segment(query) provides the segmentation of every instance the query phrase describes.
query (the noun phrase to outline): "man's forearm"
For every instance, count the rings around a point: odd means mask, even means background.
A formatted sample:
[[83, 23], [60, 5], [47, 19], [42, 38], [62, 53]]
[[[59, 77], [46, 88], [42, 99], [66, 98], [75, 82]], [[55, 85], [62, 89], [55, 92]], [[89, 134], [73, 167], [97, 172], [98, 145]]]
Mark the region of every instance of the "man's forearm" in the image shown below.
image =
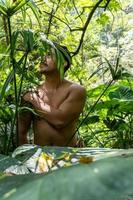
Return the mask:
[[54, 108], [51, 108], [49, 112], [46, 106], [46, 110], [45, 107], [38, 109], [36, 109], [36, 111], [39, 115], [40, 117], [46, 120], [49, 124], [53, 125], [53, 127], [57, 128], [61, 128], [65, 127], [67, 123], [65, 122], [68, 120], [63, 120], [62, 113], [63, 112], [59, 110]]
[[45, 119], [45, 120], [51, 124], [55, 125], [55, 127], [57, 123], [58, 125], [59, 118], [57, 114], [58, 112], [58, 110], [54, 109], [53, 111], [53, 109], [50, 111], [46, 110], [48, 109], [43, 108], [43, 110], [41, 107], [40, 109], [36, 109], [36, 111], [39, 115], [41, 117]]
[[38, 97], [36, 96], [37, 99], [31, 100], [30, 101], [38, 114], [40, 115], [40, 117], [44, 118], [46, 121], [52, 125], [57, 128], [61, 128], [65, 127], [69, 120], [68, 115], [64, 114], [63, 111], [58, 108], [59, 109], [57, 109], [46, 103], [44, 103], [44, 101]]

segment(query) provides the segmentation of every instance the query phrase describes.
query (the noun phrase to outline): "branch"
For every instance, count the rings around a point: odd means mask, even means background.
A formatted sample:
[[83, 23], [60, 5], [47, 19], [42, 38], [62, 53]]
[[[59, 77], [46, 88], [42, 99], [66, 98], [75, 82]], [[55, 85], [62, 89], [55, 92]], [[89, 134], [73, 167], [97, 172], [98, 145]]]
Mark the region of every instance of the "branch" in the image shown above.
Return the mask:
[[[85, 9], [90, 8], [88, 9], [95, 7], [93, 6], [83, 6], [82, 9], [81, 14], [80, 12], [79, 16], [76, 17], [76, 19], [79, 17], [84, 13]], [[105, 10], [105, 6], [98, 6], [98, 8], [104, 8]], [[107, 6], [108, 6], [108, 5], [107, 4]]]
[[78, 15], [76, 18], [78, 18], [79, 17], [83, 24], [83, 21], [79, 12], [78, 11], [78, 10], [75, 4], [75, 0], [72, 0], [73, 2], [74, 7]]
[[[65, 24], [69, 29], [71, 32], [71, 27], [68, 25], [70, 24], [68, 24], [64, 21], [58, 17], [54, 15], [51, 16], [56, 19], [57, 19], [61, 22]], [[50, 15], [52, 14], [46, 11], [42, 11], [45, 13], [49, 15]]]
[[104, 10], [105, 12], [111, 0], [107, 0], [107, 1], [104, 7]]
[[52, 21], [53, 17], [54, 9], [52, 8], [49, 19], [49, 21], [47, 33], [46, 36], [47, 34], [47, 38], [48, 38], [50, 31]]
[[47, 38], [48, 38], [50, 31], [51, 26], [54, 14], [56, 13], [59, 7], [60, 3], [61, 0], [58, 0], [58, 3], [56, 9], [54, 11], [54, 4], [56, 3], [53, 3], [53, 7], [50, 14], [49, 22], [47, 34]]
[[85, 29], [82, 27], [78, 28], [72, 29], [70, 30], [71, 32], [78, 31], [83, 31]]
[[83, 33], [82, 33], [78, 48], [77, 49], [75, 52], [74, 51], [72, 56], [74, 56], [78, 54], [80, 49], [83, 42], [83, 41], [85, 34], [85, 33], [90, 22], [93, 16], [93, 15], [95, 12], [97, 8], [101, 3], [103, 0], [99, 0], [92, 9], [88, 16], [88, 17], [83, 28]]

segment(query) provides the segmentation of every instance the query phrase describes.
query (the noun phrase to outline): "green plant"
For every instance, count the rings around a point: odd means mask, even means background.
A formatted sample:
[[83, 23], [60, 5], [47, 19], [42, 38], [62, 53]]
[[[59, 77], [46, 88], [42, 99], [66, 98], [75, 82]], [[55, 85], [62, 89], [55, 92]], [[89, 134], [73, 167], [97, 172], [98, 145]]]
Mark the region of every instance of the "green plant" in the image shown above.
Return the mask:
[[[39, 18], [37, 9], [35, 8], [35, 4], [31, 1], [30, 0], [16, 1], [10, 1], [8, 0], [4, 1], [0, 0], [0, 14], [3, 15], [4, 19], [6, 19], [7, 30], [6, 35], [9, 40], [9, 50], [8, 48], [9, 56], [9, 68], [11, 69], [1, 91], [1, 95], [0, 97], [1, 103], [4, 96], [6, 90], [9, 84], [13, 81], [14, 93], [15, 103], [14, 101], [15, 107], [15, 111], [13, 114], [12, 118], [11, 129], [9, 138], [7, 138], [7, 132], [5, 140], [8, 140], [7, 145], [6, 153], [8, 153], [9, 152], [11, 141], [14, 149], [17, 144], [18, 146], [18, 109], [20, 102], [20, 98], [23, 81], [24, 74], [26, 67], [28, 54], [33, 50], [35, 42], [34, 41], [33, 32], [29, 30], [17, 31], [12, 31], [12, 27], [11, 20], [14, 14], [15, 15], [23, 6], [27, 5], [32, 9], [38, 20]], [[23, 44], [22, 42], [24, 49], [22, 49], [23, 51], [23, 55], [19, 58], [21, 59], [17, 60], [16, 55], [16, 50], [17, 40], [20, 33], [23, 39]], [[19, 85], [17, 85], [17, 71], [20, 66], [22, 66], [21, 81]], [[15, 146], [14, 139], [14, 127], [16, 130], [16, 144]]]
[[[0, 126], [0, 132], [1, 140], [5, 138], [5, 141], [1, 143], [6, 145], [6, 152], [9, 152], [9, 146], [16, 146], [16, 136], [15, 132], [17, 127], [15, 116], [18, 111], [20, 103], [20, 95], [22, 90], [38, 84], [40, 79], [37, 70], [39, 59], [37, 57], [46, 51], [49, 41], [54, 41], [63, 45], [67, 45], [73, 57], [73, 61], [71, 69], [67, 73], [67, 77], [71, 80], [76, 81], [85, 86], [87, 93], [87, 103], [84, 112], [81, 116], [77, 130], [85, 140], [86, 145], [91, 146], [111, 147], [115, 143], [116, 137], [116, 131], [108, 128], [105, 124], [120, 123], [120, 119], [115, 116], [107, 116], [107, 108], [96, 109], [101, 102], [109, 100], [109, 93], [122, 86], [126, 86], [132, 89], [132, 79], [130, 73], [126, 72], [132, 70], [132, 59], [131, 54], [132, 44], [131, 24], [132, 20], [131, 9], [131, 0], [120, 2], [116, 0], [107, 1], [109, 0], [79, 1], [78, 2], [72, 1], [52, 1], [16, 0], [9, 1], [0, 1], [0, 81], [0, 102], [2, 106]], [[8, 106], [12, 111], [5, 115], [10, 116], [10, 120], [6, 125], [2, 119], [4, 111]], [[58, 67], [63, 78], [63, 69], [60, 67], [64, 61], [58, 51], [56, 53], [59, 61]], [[37, 34], [42, 31], [46, 36], [44, 45], [37, 39]], [[132, 113], [127, 116], [125, 115], [123, 120], [131, 127]], [[39, 42], [40, 51], [38, 53], [36, 49], [36, 45]], [[4, 152], [3, 149], [3, 144], [0, 151]], [[9, 35], [9, 23], [11, 28]], [[12, 38], [12, 44], [10, 40], [10, 34]], [[121, 125], [126, 128], [125, 124]]]

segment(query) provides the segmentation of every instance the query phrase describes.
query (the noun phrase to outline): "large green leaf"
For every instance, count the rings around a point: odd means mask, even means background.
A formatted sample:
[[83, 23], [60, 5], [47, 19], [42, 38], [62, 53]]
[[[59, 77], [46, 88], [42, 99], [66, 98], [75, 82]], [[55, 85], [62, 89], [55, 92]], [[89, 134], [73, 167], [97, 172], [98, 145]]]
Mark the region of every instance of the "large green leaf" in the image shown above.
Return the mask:
[[40, 54], [44, 54], [48, 52], [46, 51], [52, 51], [53, 48], [55, 50], [55, 54], [56, 58], [57, 68], [59, 71], [60, 75], [63, 80], [64, 76], [64, 66], [65, 60], [62, 53], [62, 50], [65, 55], [67, 54], [64, 49], [59, 46], [61, 45], [56, 45], [58, 44], [54, 43], [50, 40], [46, 39], [45, 35], [42, 34], [41, 36], [42, 40], [41, 39], [44, 49], [42, 48], [40, 48]]
[[28, 2], [28, 0], [18, 0], [14, 2], [11, 0], [7, 0], [3, 1], [1, 0], [0, 3], [0, 13], [7, 17], [9, 17], [16, 13], [18, 10]]
[[103, 13], [102, 12], [97, 20], [98, 23], [104, 26], [108, 23], [109, 23], [110, 18], [109, 17], [107, 14]]
[[84, 127], [84, 125], [93, 124], [99, 122], [100, 120], [98, 115], [94, 115], [92, 116], [88, 116], [84, 121], [82, 124]]
[[10, 17], [20, 10], [24, 5], [28, 5], [30, 7], [34, 14], [41, 28], [41, 23], [39, 17], [38, 7], [36, 5], [33, 0], [18, 0], [13, 2], [13, 0], [1, 0], [0, 3], [0, 13], [4, 15], [6, 17]]
[[95, 106], [95, 110], [107, 109], [108, 110], [112, 111], [114, 110], [116, 112], [133, 112], [133, 100], [126, 100], [112, 99], [113, 100], [106, 101], [102, 101], [96, 104], [98, 105]]
[[113, 111], [114, 109], [117, 112], [133, 112], [133, 90], [132, 90], [129, 88], [125, 86], [120, 86], [120, 87], [112, 91], [110, 91], [109, 95], [108, 95], [110, 99], [111, 100], [103, 101], [98, 102], [96, 106], [95, 105], [95, 110], [98, 110], [105, 109]]
[[12, 41], [11, 39], [11, 45], [12, 49], [11, 50], [13, 55], [14, 53], [14, 52], [16, 49], [16, 44], [18, 36], [20, 31], [14, 31], [12, 34], [12, 39], [11, 37]]
[[29, 8], [30, 7], [36, 18], [38, 22], [40, 27], [41, 27], [41, 23], [39, 15], [39, 10], [37, 6], [36, 5], [33, 0], [29, 0], [28, 3]]
[[13, 8], [13, 13], [14, 13], [21, 9], [24, 5], [30, 1], [31, 0], [18, 0], [20, 1], [16, 1], [16, 3]]
[[6, 198], [10, 195], [10, 193], [14, 192], [15, 191], [20, 187], [26, 183], [32, 180], [36, 179], [40, 177], [39, 175], [27, 175], [29, 176], [25, 175], [13, 176], [7, 177], [10, 175], [6, 174], [2, 174], [4, 175], [0, 176], [0, 198], [1, 200], [2, 196]]
[[18, 164], [18, 162], [15, 158], [11, 158], [11, 157], [0, 154], [0, 170], [1, 172], [5, 170], [7, 168], [14, 164]]
[[5, 81], [3, 86], [1, 90], [0, 96], [0, 100], [1, 102], [5, 94], [5, 92], [8, 86], [11, 82], [13, 79], [13, 70], [12, 70], [7, 77], [7, 79]]
[[94, 148], [85, 148], [55, 147], [39, 147], [35, 145], [24, 145], [19, 147], [13, 152], [12, 156], [23, 163], [29, 170], [30, 172], [37, 173], [47, 172], [50, 171], [64, 167], [70, 166], [81, 163], [89, 163], [97, 160], [106, 158], [112, 156], [116, 156], [124, 154], [122, 153], [128, 154], [132, 152], [130, 151], [131, 152], [116, 149]]
[[1, 14], [6, 15], [6, 8], [0, 1], [0, 12]]
[[122, 86], [120, 87], [114, 91], [112, 93], [111, 91], [109, 95], [110, 99], [115, 99], [113, 98], [118, 99], [123, 100], [121, 99], [126, 100], [133, 100], [133, 90], [125, 86]]
[[64, 58], [61, 52], [57, 49], [56, 48], [56, 53], [57, 67], [58, 71], [59, 70], [61, 78], [63, 79], [64, 77]]
[[32, 51], [35, 44], [34, 35], [33, 31], [30, 29], [26, 30], [25, 28], [24, 30], [20, 31], [21, 36], [22, 34], [23, 41], [23, 45], [26, 52], [28, 52]]
[[[133, 158], [129, 156], [122, 157], [110, 158], [94, 162], [89, 165], [77, 165], [70, 168], [64, 168], [60, 170], [50, 173], [44, 176], [44, 175], [40, 176], [37, 180], [29, 181], [24, 184], [18, 188], [16, 183], [13, 185], [5, 189], [4, 181], [5, 184], [4, 178], [1, 182], [1, 190], [5, 192], [1, 195], [1, 199], [14, 200], [21, 200], [25, 199], [32, 200], [41, 200], [45, 199], [50, 200], [52, 199], [57, 200], [82, 200], [80, 199], [89, 200], [118, 200], [127, 199], [128, 194], [132, 195], [133, 191], [132, 189], [133, 187], [133, 174], [132, 172]], [[9, 177], [5, 179], [9, 185], [15, 177]], [[24, 180], [20, 182], [24, 182]], [[17, 183], [17, 176], [16, 181]]]
[[[16, 148], [12, 154], [12, 156], [16, 158], [16, 159], [21, 161], [22, 162], [27, 160], [28, 159], [37, 152], [38, 149], [41, 149], [41, 152], [51, 154], [53, 154], [55, 159], [61, 158], [62, 157], [63, 159], [64, 152], [67, 153], [73, 154], [73, 156], [75, 156], [77, 155], [78, 157], [83, 155], [84, 156], [98, 155], [103, 154], [101, 155], [111, 152], [116, 152], [116, 150], [104, 148], [82, 148], [64, 147], [51, 147], [43, 146], [45, 147], [40, 147], [36, 145], [32, 145], [27, 144], [20, 146], [17, 149]], [[118, 149], [117, 152], [119, 151]]]
[[6, 173], [21, 174], [25, 174], [29, 173], [29, 172], [26, 166], [24, 166], [21, 162], [16, 159], [9, 156], [1, 155], [0, 153], [0, 172], [4, 172], [5, 171]]

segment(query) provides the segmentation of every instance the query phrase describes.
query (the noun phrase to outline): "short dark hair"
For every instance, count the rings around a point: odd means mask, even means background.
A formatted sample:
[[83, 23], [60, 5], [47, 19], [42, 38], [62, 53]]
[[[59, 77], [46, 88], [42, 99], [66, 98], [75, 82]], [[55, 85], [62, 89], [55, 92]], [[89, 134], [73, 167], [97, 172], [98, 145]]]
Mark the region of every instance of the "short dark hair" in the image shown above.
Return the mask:
[[72, 62], [72, 58], [70, 52], [67, 47], [56, 43], [54, 43], [56, 47], [62, 54], [64, 58], [67, 63], [66, 68], [65, 66], [64, 72], [66, 72], [70, 67]]

